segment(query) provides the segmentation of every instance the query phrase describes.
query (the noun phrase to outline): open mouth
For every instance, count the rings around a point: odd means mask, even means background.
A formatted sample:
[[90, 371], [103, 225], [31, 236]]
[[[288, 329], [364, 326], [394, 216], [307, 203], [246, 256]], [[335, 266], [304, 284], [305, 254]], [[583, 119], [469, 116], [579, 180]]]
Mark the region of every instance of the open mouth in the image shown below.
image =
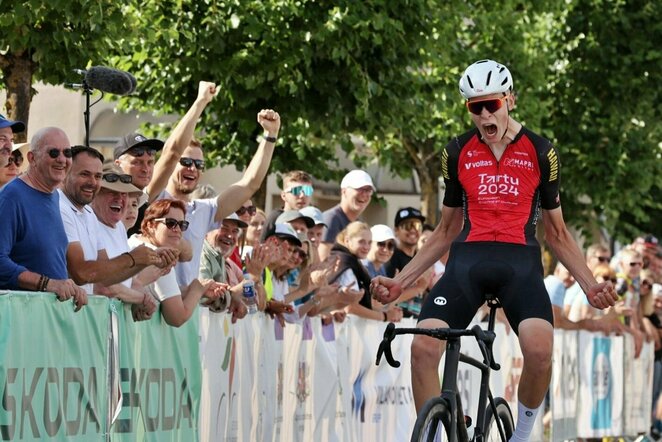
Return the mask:
[[183, 181], [188, 182], [192, 182], [196, 180], [196, 177], [193, 175], [183, 174], [182, 177]]
[[487, 135], [491, 137], [496, 135], [498, 130], [497, 126], [494, 124], [486, 124], [488, 125], [484, 125], [483, 128], [486, 134]]
[[114, 213], [120, 213], [122, 209], [122, 207], [123, 206], [114, 204], [109, 206], [110, 210]]

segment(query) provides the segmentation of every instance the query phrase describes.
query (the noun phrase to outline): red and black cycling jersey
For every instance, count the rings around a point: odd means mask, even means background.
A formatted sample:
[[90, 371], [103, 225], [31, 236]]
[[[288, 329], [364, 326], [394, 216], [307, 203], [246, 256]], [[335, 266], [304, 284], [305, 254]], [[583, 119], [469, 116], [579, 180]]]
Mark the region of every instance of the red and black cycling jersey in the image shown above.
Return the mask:
[[515, 138], [507, 147], [498, 162], [491, 150], [481, 139], [477, 128], [451, 140], [442, 153], [442, 173], [446, 186], [443, 204], [449, 207], [463, 207], [464, 227], [456, 241], [468, 242], [485, 241], [537, 245], [535, 231], [541, 208], [551, 210], [560, 206], [559, 190], [560, 166], [557, 153], [550, 141], [523, 127]]

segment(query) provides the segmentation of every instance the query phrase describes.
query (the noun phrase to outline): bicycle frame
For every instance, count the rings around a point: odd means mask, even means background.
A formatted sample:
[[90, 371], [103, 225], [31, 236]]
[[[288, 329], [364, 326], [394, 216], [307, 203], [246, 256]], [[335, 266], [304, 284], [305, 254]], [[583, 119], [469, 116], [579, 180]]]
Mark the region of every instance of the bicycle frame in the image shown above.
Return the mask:
[[[399, 367], [400, 363], [393, 358], [390, 343], [397, 334], [420, 334], [434, 337], [438, 339], [447, 341], [445, 362], [442, 382], [441, 397], [446, 403], [451, 413], [451, 436], [449, 442], [468, 442], [469, 438], [460, 394], [457, 383], [457, 375], [460, 362], [470, 365], [480, 370], [481, 376], [477, 414], [472, 441], [482, 442], [485, 437], [487, 404], [488, 400], [494, 416], [498, 414], [492, 393], [489, 387], [490, 375], [491, 370], [500, 370], [500, 365], [495, 362], [492, 351], [492, 346], [495, 336], [494, 332], [496, 315], [496, 310], [501, 306], [495, 298], [490, 298], [486, 301], [490, 309], [487, 331], [477, 325], [468, 330], [444, 328], [434, 329], [404, 328], [396, 329], [393, 323], [389, 324], [384, 333], [384, 337], [377, 354], [377, 365], [383, 354], [391, 366]], [[484, 361], [460, 353], [462, 336], [475, 336]], [[504, 429], [499, 419], [496, 419], [500, 435], [506, 441]]]
[[[481, 376], [477, 416], [474, 426], [473, 441], [480, 442], [484, 440], [486, 423], [486, 407], [488, 399], [495, 415], [496, 411], [492, 394], [489, 387], [490, 373], [494, 363], [491, 347], [488, 351], [486, 344], [479, 339], [477, 341], [484, 359], [482, 362], [461, 353], [460, 337], [447, 339], [446, 358], [444, 368], [444, 377], [442, 381], [441, 395], [448, 403], [452, 416], [451, 427], [456, 429], [455, 435], [456, 439], [448, 442], [468, 442], [469, 438], [460, 394], [457, 383], [457, 377], [459, 362], [468, 364], [480, 370]], [[495, 324], [495, 311], [500, 306], [489, 301], [490, 311], [487, 331], [493, 332]], [[503, 428], [498, 429], [503, 435]], [[500, 368], [497, 363], [496, 370]], [[500, 421], [496, 421], [500, 427]]]

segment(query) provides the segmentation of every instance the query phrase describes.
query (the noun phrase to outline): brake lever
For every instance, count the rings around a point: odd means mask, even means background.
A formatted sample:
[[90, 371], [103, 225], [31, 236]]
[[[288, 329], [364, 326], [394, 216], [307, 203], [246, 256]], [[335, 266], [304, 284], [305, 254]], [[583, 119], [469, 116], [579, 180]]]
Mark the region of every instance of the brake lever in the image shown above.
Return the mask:
[[475, 325], [472, 329], [475, 333], [479, 340], [479, 347], [483, 347], [485, 352], [483, 356], [488, 360], [491, 369], [497, 371], [501, 368], [500, 364], [495, 361], [493, 351], [493, 343], [497, 335], [492, 331], [482, 329], [479, 325]]
[[389, 323], [386, 328], [384, 332], [384, 336], [382, 341], [379, 346], [376, 361], [376, 365], [379, 365], [383, 354], [387, 361], [392, 367], [396, 368], [400, 367], [401, 363], [395, 360], [392, 354], [391, 343], [395, 336], [395, 324]]

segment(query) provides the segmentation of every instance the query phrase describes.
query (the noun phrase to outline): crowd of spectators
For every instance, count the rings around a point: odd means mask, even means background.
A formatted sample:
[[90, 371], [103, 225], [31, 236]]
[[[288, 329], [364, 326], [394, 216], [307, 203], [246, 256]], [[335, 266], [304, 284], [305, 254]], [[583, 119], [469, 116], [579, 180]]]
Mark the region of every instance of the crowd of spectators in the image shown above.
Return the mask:
[[[249, 313], [244, 301], [244, 287], [249, 279], [255, 289], [256, 308], [284, 324], [300, 322], [306, 317], [320, 317], [323, 324], [344, 321], [349, 314], [377, 321], [400, 321], [403, 317], [417, 317], [424, 296], [443, 274], [447, 257], [443, 257], [393, 304], [382, 305], [369, 296], [370, 279], [378, 275], [392, 276], [406, 266], [434, 229], [416, 207], [400, 207], [392, 224], [367, 225], [361, 218], [377, 190], [370, 175], [362, 170], [352, 170], [341, 179], [339, 204], [323, 212], [314, 205], [313, 177], [305, 171], [290, 171], [282, 176], [282, 206], [267, 214], [250, 200], [266, 176], [282, 122], [277, 112], [267, 109], [257, 113], [257, 123], [265, 130], [257, 150], [240, 180], [219, 192], [200, 181], [205, 169], [204, 146], [194, 136], [196, 123], [217, 92], [214, 83], [200, 82], [198, 97], [165, 142], [133, 133], [122, 136], [113, 151], [113, 158], [107, 159], [94, 147], [72, 146], [66, 133], [55, 127], [40, 129], [31, 138], [25, 169], [23, 156], [13, 143], [14, 133], [25, 131], [25, 124], [0, 117], [0, 267], [0, 289], [51, 292], [61, 301], [73, 300], [76, 311], [84, 307], [90, 294], [109, 296], [130, 304], [134, 320], [148, 320], [157, 311], [168, 325], [181, 326], [201, 306], [213, 312], [231, 312], [233, 323]], [[553, 305], [555, 327], [632, 335], [638, 355], [645, 340], [655, 343], [655, 403], [662, 388], [662, 286], [662, 251], [656, 237], [645, 234], [614, 254], [603, 243], [586, 247], [586, 262], [599, 282], [609, 280], [616, 286], [622, 301], [604, 312], [591, 307], [578, 284], [561, 264], [544, 280]]]

